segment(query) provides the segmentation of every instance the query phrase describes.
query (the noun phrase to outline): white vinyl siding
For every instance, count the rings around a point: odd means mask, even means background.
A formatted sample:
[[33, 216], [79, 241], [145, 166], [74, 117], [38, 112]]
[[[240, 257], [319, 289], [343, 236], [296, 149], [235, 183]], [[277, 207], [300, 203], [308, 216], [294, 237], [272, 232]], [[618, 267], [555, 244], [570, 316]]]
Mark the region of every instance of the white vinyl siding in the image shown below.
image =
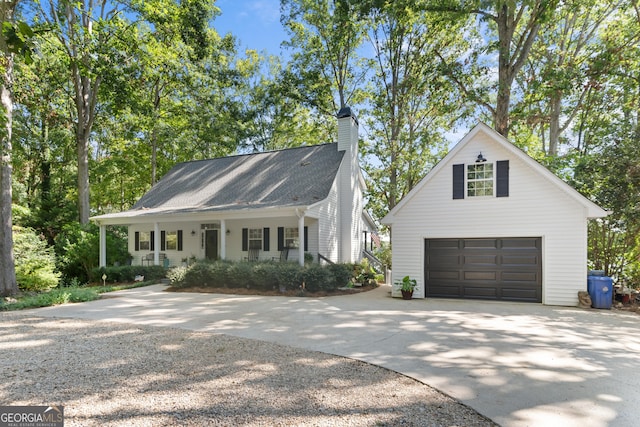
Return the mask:
[[[338, 187], [337, 180], [335, 180], [326, 200], [309, 210], [308, 214], [317, 217], [317, 225], [316, 229], [318, 253], [334, 262], [339, 262], [338, 235], [338, 230], [340, 226], [340, 218], [338, 214]], [[314, 259], [318, 255], [314, 253]]]

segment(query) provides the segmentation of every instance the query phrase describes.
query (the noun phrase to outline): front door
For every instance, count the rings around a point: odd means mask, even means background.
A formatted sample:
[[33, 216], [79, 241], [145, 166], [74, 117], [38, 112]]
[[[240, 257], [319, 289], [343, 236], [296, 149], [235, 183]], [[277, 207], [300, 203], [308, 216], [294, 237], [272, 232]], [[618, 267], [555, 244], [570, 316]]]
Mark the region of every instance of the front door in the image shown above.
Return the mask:
[[206, 259], [212, 260], [216, 260], [218, 257], [218, 230], [214, 229], [206, 229], [205, 232], [205, 255]]

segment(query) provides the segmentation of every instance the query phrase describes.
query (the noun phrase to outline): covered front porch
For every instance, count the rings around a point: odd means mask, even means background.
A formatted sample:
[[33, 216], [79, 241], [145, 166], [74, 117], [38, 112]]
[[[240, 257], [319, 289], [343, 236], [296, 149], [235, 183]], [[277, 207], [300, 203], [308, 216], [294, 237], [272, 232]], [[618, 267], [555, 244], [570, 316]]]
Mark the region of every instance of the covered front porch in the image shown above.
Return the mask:
[[[289, 261], [304, 264], [305, 252], [310, 253], [316, 260], [320, 252], [318, 219], [310, 216], [300, 209], [265, 211], [258, 217], [247, 212], [196, 214], [146, 214], [142, 211], [140, 215], [124, 217], [117, 214], [101, 216], [94, 219], [100, 227], [100, 266], [108, 266], [106, 246], [106, 230], [109, 225], [128, 225], [128, 249], [132, 257], [131, 261], [133, 265], [158, 265], [168, 267], [183, 265], [197, 259], [244, 261]], [[322, 253], [324, 257], [337, 258], [337, 253]]]

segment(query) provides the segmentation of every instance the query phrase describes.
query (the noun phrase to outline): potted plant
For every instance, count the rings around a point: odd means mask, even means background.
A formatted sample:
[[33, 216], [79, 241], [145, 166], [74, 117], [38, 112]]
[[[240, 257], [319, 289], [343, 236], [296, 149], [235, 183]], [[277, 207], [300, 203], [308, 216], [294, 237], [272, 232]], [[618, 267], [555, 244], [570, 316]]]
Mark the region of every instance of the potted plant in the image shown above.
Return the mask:
[[417, 285], [417, 281], [415, 279], [411, 279], [409, 276], [405, 276], [402, 280], [396, 280], [395, 284], [400, 287], [403, 299], [408, 300], [412, 299], [413, 291]]

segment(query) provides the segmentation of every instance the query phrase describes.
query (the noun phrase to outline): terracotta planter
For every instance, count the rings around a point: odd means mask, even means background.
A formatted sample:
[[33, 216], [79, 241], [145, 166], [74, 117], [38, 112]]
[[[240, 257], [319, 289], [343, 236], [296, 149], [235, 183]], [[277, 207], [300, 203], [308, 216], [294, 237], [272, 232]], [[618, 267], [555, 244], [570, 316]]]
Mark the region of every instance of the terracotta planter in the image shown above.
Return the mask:
[[410, 300], [412, 299], [413, 291], [409, 291], [401, 290], [403, 300]]

